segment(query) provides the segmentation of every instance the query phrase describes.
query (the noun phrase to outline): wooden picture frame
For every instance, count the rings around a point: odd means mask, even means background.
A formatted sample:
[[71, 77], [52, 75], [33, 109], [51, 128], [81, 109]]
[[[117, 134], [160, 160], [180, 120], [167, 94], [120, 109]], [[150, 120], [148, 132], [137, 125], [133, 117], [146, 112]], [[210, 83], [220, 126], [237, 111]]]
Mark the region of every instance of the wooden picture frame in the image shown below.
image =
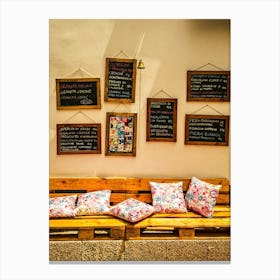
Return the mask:
[[146, 130], [146, 141], [171, 142], [177, 142], [177, 99], [173, 98], [147, 98], [147, 107]]
[[106, 117], [106, 130], [105, 153], [106, 156], [136, 156], [136, 149], [137, 127], [137, 113], [123, 113], [107, 112]]
[[185, 114], [185, 145], [205, 145], [224, 146], [228, 146], [229, 138], [229, 128], [230, 116], [204, 115], [197, 115]]
[[87, 109], [101, 109], [100, 84], [100, 78], [68, 78], [66, 79], [56, 79], [56, 94], [57, 108], [58, 110]]
[[76, 154], [101, 154], [101, 123], [95, 123], [93, 124], [57, 124], [57, 155]]
[[230, 71], [187, 71], [187, 101], [195, 101], [226, 102], [230, 102]]
[[137, 60], [135, 59], [130, 59], [110, 58], [106, 58], [105, 79], [105, 83], [104, 102], [113, 102], [134, 103], [135, 101], [136, 76], [136, 72]]

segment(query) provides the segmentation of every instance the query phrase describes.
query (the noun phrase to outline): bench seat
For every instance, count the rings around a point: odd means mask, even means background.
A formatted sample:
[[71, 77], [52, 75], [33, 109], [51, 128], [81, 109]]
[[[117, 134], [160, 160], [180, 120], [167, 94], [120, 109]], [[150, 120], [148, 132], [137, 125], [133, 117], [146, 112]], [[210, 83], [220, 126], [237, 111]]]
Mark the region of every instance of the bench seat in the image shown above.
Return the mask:
[[[72, 218], [54, 218], [49, 220], [50, 240], [100, 240], [104, 239], [113, 240], [135, 240], [156, 239], [160, 240], [177, 239], [206, 239], [217, 238], [230, 239], [230, 210], [229, 183], [227, 179], [214, 178], [210, 179], [201, 179], [210, 183], [217, 184], [223, 184], [217, 199], [217, 204], [214, 208], [214, 213], [212, 218], [206, 218], [191, 211], [184, 213], [157, 213], [134, 224], [109, 215], [79, 216]], [[120, 202], [131, 197], [152, 204], [152, 199], [150, 191], [149, 181], [165, 182], [184, 181], [183, 187], [185, 195], [190, 179], [160, 179], [138, 178], [50, 178], [50, 197], [74, 194], [78, 194], [92, 191], [109, 189], [112, 191], [111, 196], [111, 205], [115, 205]]]

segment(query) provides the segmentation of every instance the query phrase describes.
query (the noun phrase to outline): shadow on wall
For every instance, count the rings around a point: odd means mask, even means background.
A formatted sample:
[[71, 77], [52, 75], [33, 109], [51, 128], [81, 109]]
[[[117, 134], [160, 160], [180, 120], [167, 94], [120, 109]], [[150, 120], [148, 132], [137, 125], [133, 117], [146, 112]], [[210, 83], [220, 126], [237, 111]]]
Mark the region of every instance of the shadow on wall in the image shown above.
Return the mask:
[[222, 33], [220, 32], [225, 33], [223, 32], [229, 33], [230, 29], [230, 20], [228, 19], [220, 19], [216, 20], [212, 19], [207, 20], [209, 19], [201, 20], [192, 20], [188, 22], [189, 28], [192, 34], [204, 33], [208, 33], [209, 31], [213, 32]]

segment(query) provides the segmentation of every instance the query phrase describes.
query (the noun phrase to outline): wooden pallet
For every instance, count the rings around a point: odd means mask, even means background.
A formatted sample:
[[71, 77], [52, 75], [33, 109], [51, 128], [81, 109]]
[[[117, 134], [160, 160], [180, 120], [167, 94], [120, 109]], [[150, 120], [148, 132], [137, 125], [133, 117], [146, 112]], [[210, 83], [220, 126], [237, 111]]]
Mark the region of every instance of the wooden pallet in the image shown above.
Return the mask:
[[148, 218], [135, 224], [130, 224], [126, 226], [126, 234], [125, 238], [128, 240], [160, 239], [188, 239], [221, 238], [230, 238], [230, 207], [222, 206], [216, 206], [213, 218], [203, 218], [198, 214], [191, 212], [180, 214], [155, 214]]
[[[134, 198], [147, 203], [151, 204], [152, 202], [151, 189], [149, 183], [149, 181], [166, 183], [183, 181], [183, 188], [184, 196], [186, 192], [191, 179], [189, 178], [139, 178], [100, 178], [91, 177], [89, 178], [50, 178], [49, 183], [49, 196], [52, 197], [76, 194], [78, 195], [83, 193], [100, 190], [111, 190], [111, 206], [130, 198]], [[216, 204], [219, 205], [230, 205], [230, 190], [229, 181], [224, 178], [202, 178], [200, 179], [213, 184], [221, 184], [222, 188], [220, 189]]]
[[100, 240], [113, 240], [124, 239], [125, 235], [125, 222], [115, 218], [108, 216], [89, 216], [85, 217], [81, 216], [76, 218], [68, 219], [49, 219], [50, 236], [50, 240]]
[[[54, 219], [50, 219], [49, 227], [50, 229], [50, 240], [79, 240], [104, 239], [191, 239], [215, 236], [221, 236], [221, 238], [228, 238], [230, 234], [230, 187], [228, 179], [220, 178], [201, 178], [201, 180], [214, 184], [222, 184], [212, 218], [204, 218], [200, 215], [190, 212], [183, 214], [156, 214], [135, 224], [132, 224], [111, 216], [84, 216], [72, 218]], [[149, 181], [166, 183], [170, 182], [183, 181], [183, 190], [185, 196], [191, 178], [117, 178], [111, 177], [107, 178], [93, 177], [88, 178], [50, 178], [49, 193], [50, 197], [62, 196], [83, 193], [100, 190], [111, 190], [111, 206], [130, 198], [134, 198], [147, 203], [152, 204], [152, 199]]]

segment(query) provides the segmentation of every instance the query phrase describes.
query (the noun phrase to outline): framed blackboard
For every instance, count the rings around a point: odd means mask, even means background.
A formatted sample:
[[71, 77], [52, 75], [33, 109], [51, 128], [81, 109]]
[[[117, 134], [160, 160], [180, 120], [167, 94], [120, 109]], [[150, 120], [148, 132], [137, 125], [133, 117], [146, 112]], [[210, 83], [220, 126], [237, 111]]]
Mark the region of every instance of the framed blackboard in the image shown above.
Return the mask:
[[136, 68], [137, 60], [135, 59], [106, 58], [105, 83], [105, 87], [104, 100], [107, 102], [120, 102], [135, 103], [135, 95], [136, 73]]
[[108, 112], [106, 115], [106, 141], [105, 155], [110, 156], [136, 156], [136, 148], [137, 126], [137, 113], [114, 113]]
[[100, 78], [81, 78], [77, 79], [71, 78], [66, 79], [56, 79], [56, 85], [57, 107], [58, 110], [71, 109], [101, 109], [100, 94]]
[[185, 145], [209, 145], [228, 146], [229, 130], [229, 124], [230, 116], [202, 115], [185, 115]]
[[57, 124], [57, 155], [74, 154], [101, 154], [101, 124]]
[[147, 98], [147, 109], [146, 132], [146, 141], [157, 141], [176, 142], [177, 138], [177, 99], [167, 98]]
[[206, 101], [225, 102], [230, 101], [230, 71], [187, 71], [187, 101]]

